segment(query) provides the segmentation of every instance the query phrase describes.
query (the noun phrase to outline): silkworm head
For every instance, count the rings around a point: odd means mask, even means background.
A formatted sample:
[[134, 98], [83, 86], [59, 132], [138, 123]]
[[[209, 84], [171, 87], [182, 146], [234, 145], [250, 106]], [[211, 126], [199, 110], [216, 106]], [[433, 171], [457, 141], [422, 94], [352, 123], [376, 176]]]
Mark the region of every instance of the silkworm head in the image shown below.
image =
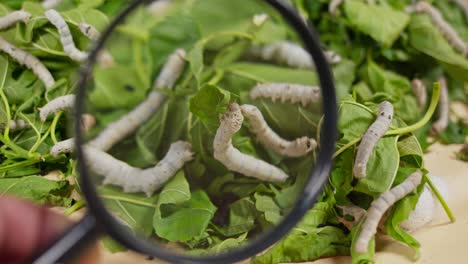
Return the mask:
[[181, 156], [185, 158], [186, 162], [194, 158], [193, 157], [192, 147], [190, 143], [185, 141], [177, 141], [170, 145], [169, 153], [170, 152], [177, 153], [181, 153]]
[[178, 49], [177, 48], [176, 53], [180, 58], [180, 59], [184, 60], [186, 57], [186, 51], [183, 49]]
[[237, 131], [241, 128], [244, 117], [242, 115], [240, 106], [236, 103], [231, 103], [228, 107], [229, 112], [227, 114], [223, 115], [222, 120], [223, 120], [227, 121], [230, 125], [232, 131]]

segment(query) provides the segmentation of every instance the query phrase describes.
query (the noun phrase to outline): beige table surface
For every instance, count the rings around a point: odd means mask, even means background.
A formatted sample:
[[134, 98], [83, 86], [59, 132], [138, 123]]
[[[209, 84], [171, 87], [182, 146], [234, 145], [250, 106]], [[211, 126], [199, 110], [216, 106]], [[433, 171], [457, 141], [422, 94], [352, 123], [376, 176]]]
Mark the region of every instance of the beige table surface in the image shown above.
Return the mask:
[[[460, 149], [460, 145], [442, 146], [437, 144], [432, 146], [429, 153], [425, 155], [425, 165], [431, 174], [440, 176], [444, 178], [448, 184], [449, 188], [449, 198], [448, 203], [457, 218], [455, 224], [449, 224], [448, 218], [442, 213], [435, 219], [431, 225], [413, 234], [421, 244], [421, 258], [417, 261], [412, 260], [413, 252], [408, 248], [396, 242], [378, 239], [376, 259], [377, 263], [420, 263], [435, 264], [468, 263], [468, 163], [459, 161], [454, 159], [455, 153]], [[100, 264], [149, 263], [162, 263], [154, 260], [152, 261], [146, 259], [146, 257], [131, 252], [112, 254], [102, 249], [101, 260]], [[335, 257], [334, 258], [322, 259], [311, 263], [314, 264], [341, 264], [350, 263], [350, 257]]]

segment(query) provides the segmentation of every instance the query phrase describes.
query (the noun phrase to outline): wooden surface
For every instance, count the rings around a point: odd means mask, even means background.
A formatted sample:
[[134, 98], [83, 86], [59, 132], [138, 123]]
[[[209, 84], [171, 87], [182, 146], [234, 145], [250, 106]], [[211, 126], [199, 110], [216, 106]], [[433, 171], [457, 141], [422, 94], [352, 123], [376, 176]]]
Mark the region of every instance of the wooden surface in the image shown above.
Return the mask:
[[[454, 158], [456, 151], [460, 150], [460, 145], [445, 146], [435, 145], [430, 148], [430, 152], [425, 155], [425, 165], [431, 174], [443, 177], [446, 181], [449, 187], [449, 196], [448, 203], [457, 218], [455, 224], [450, 224], [448, 219], [443, 212], [439, 212], [439, 216], [427, 227], [413, 234], [421, 244], [421, 257], [417, 262], [413, 258], [414, 254], [412, 250], [399, 243], [379, 238], [377, 242], [377, 250], [376, 259], [377, 263], [391, 264], [418, 263], [430, 264], [443, 263], [467, 263], [468, 253], [468, 163], [459, 161]], [[161, 263], [160, 261], [152, 260], [147, 260], [146, 257], [131, 252], [112, 254], [102, 249], [100, 264], [149, 263]], [[341, 264], [350, 263], [350, 257], [334, 257], [311, 262], [314, 264]]]

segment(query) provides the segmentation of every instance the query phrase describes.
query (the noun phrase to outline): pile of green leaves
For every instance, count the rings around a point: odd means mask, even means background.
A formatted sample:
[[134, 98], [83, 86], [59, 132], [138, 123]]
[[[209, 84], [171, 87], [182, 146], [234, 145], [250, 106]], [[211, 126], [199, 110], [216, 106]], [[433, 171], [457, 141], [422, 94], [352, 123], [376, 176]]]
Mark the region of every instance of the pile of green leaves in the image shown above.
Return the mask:
[[[314, 155], [293, 159], [280, 156], [264, 148], [250, 134], [246, 123], [233, 139], [233, 145], [242, 152], [275, 164], [291, 176], [282, 184], [262, 182], [229, 171], [213, 157], [212, 141], [219, 123], [219, 115], [225, 113], [230, 102], [254, 104], [259, 107], [269, 125], [281, 136], [291, 139], [301, 136], [320, 137], [321, 104], [305, 107], [266, 100], [251, 100], [247, 93], [257, 82], [284, 82], [318, 86], [316, 75], [308, 70], [294, 69], [255, 60], [249, 57], [247, 50], [253, 45], [273, 43], [280, 40], [299, 41], [294, 31], [268, 6], [261, 1], [179, 0], [163, 17], [154, 17], [144, 7], [140, 8], [123, 24], [119, 26], [106, 47], [115, 59], [116, 65], [110, 68], [95, 67], [87, 102], [88, 109], [98, 120], [91, 137], [144, 100], [168, 55], [178, 48], [184, 48], [187, 52], [187, 68], [173, 91], [160, 90], [169, 97], [155, 115], [129, 137], [109, 151], [112, 155], [134, 166], [143, 167], [153, 166], [163, 157], [172, 142], [182, 139], [190, 142], [196, 155], [194, 161], [190, 162], [159, 191], [152, 198], [141, 194], [127, 194], [117, 187], [100, 185], [99, 190], [110, 211], [137, 233], [183, 248], [194, 254], [216, 254], [248, 243], [249, 239], [279, 223], [296, 201], [314, 165]], [[404, 8], [410, 1], [381, 0], [373, 6], [358, 0], [345, 0], [337, 18], [327, 14], [328, 0], [297, 0], [290, 2], [317, 28], [324, 46], [338, 53], [344, 59], [332, 67], [339, 101], [339, 140], [330, 180], [319, 200], [290, 234], [264, 254], [252, 259], [252, 263], [269, 263], [309, 261], [328, 256], [352, 254], [355, 263], [373, 262], [374, 242], [367, 254], [358, 255], [350, 249], [359, 231], [359, 224], [349, 231], [339, 220], [344, 217], [339, 207], [354, 204], [367, 210], [371, 201], [418, 169], [424, 170], [423, 150], [429, 146], [427, 135], [438, 94], [435, 88], [430, 109], [418, 108], [409, 81], [416, 76], [431, 85], [443, 71], [449, 78], [451, 100], [467, 100], [462, 84], [467, 82], [468, 60], [454, 51], [425, 15], [405, 15]], [[38, 57], [52, 73], [57, 81], [56, 86], [47, 92], [37, 77], [4, 54], [0, 54], [0, 125], [18, 118], [26, 120], [32, 128], [20, 131], [3, 130], [0, 136], [0, 194], [11, 193], [38, 202], [69, 207], [81, 202], [70, 199], [71, 190], [79, 191], [79, 185], [71, 185], [64, 179], [70, 175], [76, 176], [74, 156], [70, 155], [51, 157], [48, 153], [52, 144], [69, 137], [69, 113], [61, 113], [44, 123], [40, 122], [37, 108], [56, 97], [74, 92], [79, 65], [66, 57], [61, 46], [56, 29], [46, 20], [39, 2], [10, 0], [0, 5], [0, 16], [20, 7], [34, 15], [31, 21], [0, 33], [4, 38]], [[77, 23], [84, 21], [102, 30], [127, 1], [66, 0], [58, 8], [69, 24], [75, 41], [82, 50], [92, 45], [77, 29]], [[377, 106], [384, 99], [395, 105], [395, 116], [391, 129], [392, 133], [379, 141], [369, 161], [367, 177], [357, 183], [352, 176], [352, 167], [359, 139], [375, 118]], [[399, 227], [414, 207], [422, 190], [422, 186], [397, 203], [392, 209], [384, 223], [387, 235], [417, 250], [421, 246], [414, 238]], [[434, 1], [462, 36], [467, 37], [467, 22], [457, 8], [443, 0]], [[446, 143], [458, 143], [468, 132], [459, 121], [439, 137]], [[63, 180], [56, 182], [40, 177], [56, 169], [61, 172]], [[252, 24], [252, 16], [266, 12], [270, 18], [262, 25]], [[110, 251], [123, 250], [117, 244], [104, 240]]]

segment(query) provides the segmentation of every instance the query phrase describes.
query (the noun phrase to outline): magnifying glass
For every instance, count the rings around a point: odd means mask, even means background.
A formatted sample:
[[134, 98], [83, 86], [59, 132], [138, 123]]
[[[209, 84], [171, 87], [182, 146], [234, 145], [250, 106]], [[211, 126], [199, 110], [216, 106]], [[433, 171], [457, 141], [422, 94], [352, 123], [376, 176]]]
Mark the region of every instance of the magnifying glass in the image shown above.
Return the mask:
[[[73, 260], [102, 235], [107, 235], [128, 249], [163, 260], [176, 263], [231, 263], [251, 257], [267, 249], [290, 231], [318, 199], [328, 178], [337, 130], [337, 109], [334, 86], [329, 66], [316, 35], [292, 7], [280, 0], [248, 1], [249, 10], [231, 10], [246, 13], [246, 19], [232, 24], [214, 23], [218, 17], [203, 0], [179, 6], [180, 11], [156, 23], [150, 37], [133, 29], [145, 0], [137, 0], [128, 5], [108, 27], [96, 43], [81, 71], [77, 92], [75, 114], [75, 137], [79, 162], [80, 186], [87, 203], [88, 214], [36, 256], [31, 263], [61, 263]], [[290, 69], [297, 54], [277, 59], [278, 53], [294, 52], [293, 45], [283, 39], [291, 39], [303, 43], [316, 69]], [[86, 133], [81, 128], [80, 121], [85, 113], [94, 116], [97, 126]], [[114, 57], [116, 65], [106, 66], [98, 62], [105, 52]], [[284, 141], [296, 148], [288, 153]], [[232, 1], [227, 1], [220, 1], [228, 8]], [[251, 1], [258, 10], [251, 10]]]

